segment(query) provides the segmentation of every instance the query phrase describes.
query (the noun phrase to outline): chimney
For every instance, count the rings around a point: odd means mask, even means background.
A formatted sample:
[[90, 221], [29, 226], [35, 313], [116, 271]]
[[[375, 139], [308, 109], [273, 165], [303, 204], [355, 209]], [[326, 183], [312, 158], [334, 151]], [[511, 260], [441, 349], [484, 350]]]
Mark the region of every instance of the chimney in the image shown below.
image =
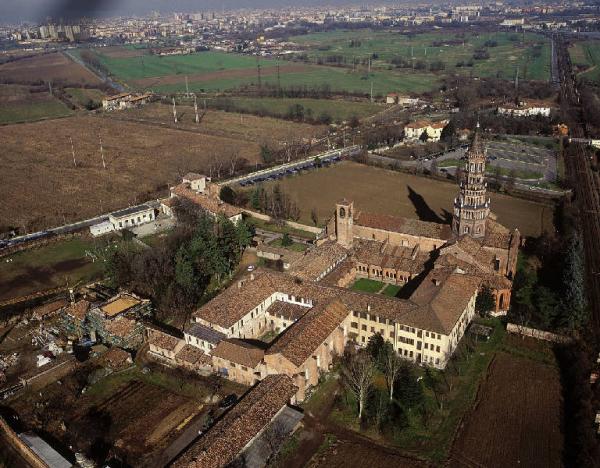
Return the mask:
[[439, 279], [435, 278], [434, 280], [433, 278], [433, 282], [435, 286], [439, 286], [441, 285], [441, 281]]
[[250, 275], [250, 279], [252, 282], [255, 278], [254, 273], [251, 273]]
[[238, 289], [242, 289], [241, 288], [243, 284], [243, 281], [239, 280], [241, 281], [238, 281], [237, 286], [238, 284]]
[[369, 303], [367, 306], [367, 311], [370, 312], [371, 311], [371, 307]]

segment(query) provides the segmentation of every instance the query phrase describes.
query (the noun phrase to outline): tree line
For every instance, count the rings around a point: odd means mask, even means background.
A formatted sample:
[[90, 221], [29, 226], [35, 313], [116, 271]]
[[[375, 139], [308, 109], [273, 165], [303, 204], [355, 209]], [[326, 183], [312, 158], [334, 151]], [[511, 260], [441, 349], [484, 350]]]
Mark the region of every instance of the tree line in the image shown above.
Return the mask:
[[107, 276], [113, 285], [126, 288], [152, 300], [156, 310], [156, 318], [161, 321], [171, 320], [177, 323], [184, 323], [187, 316], [206, 295], [218, 290], [231, 276], [235, 270], [246, 246], [250, 244], [253, 235], [250, 227], [243, 221], [235, 225], [222, 215], [215, 219], [191, 202], [180, 199], [174, 209], [178, 219], [178, 227], [166, 235], [159, 245], [149, 249], [141, 249], [134, 242], [125, 242], [110, 254], [106, 262], [106, 270]]

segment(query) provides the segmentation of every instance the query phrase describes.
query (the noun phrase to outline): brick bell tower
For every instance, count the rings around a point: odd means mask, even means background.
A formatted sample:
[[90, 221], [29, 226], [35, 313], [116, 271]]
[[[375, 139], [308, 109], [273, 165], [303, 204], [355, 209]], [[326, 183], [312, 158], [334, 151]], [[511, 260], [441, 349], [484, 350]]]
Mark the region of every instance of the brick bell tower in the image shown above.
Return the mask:
[[452, 226], [454, 234], [458, 236], [469, 235], [475, 238], [485, 237], [486, 223], [489, 212], [490, 201], [486, 194], [485, 172], [486, 168], [486, 150], [481, 137], [478, 123], [472, 142], [466, 153], [466, 161], [463, 178], [459, 181], [460, 191], [454, 202], [454, 210]]
[[336, 223], [336, 235], [338, 243], [347, 248], [352, 247], [353, 239], [353, 202], [344, 199], [336, 204], [336, 215], [335, 219]]

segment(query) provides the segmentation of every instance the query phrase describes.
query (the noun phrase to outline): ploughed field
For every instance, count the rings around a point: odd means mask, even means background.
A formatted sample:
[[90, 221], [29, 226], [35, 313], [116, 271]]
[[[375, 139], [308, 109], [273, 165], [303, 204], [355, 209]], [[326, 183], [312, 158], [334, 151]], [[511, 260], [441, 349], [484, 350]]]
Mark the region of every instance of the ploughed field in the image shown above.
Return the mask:
[[[269, 182], [265, 186], [272, 186], [278, 183], [297, 203], [301, 211], [301, 222], [311, 225], [311, 209], [316, 209], [320, 224], [324, 224], [333, 214], [336, 202], [344, 198], [354, 201], [355, 211], [363, 211], [401, 216], [436, 222], [446, 222], [451, 217], [453, 201], [458, 192], [458, 186], [454, 183], [440, 181], [360, 164], [347, 161], [335, 165], [301, 174], [284, 178], [276, 182]], [[501, 194], [490, 193], [492, 211], [497, 215], [499, 222], [509, 228], [518, 228], [525, 236], [538, 236], [545, 230], [553, 228], [552, 219], [553, 208], [549, 206]]]
[[66, 83], [74, 85], [99, 85], [101, 82], [98, 77], [82, 66], [71, 60], [61, 53], [57, 52], [52, 53], [36, 55], [0, 65], [0, 80], [9, 83], [36, 83], [41, 82]]
[[547, 468], [562, 466], [561, 459], [563, 436], [560, 429], [561, 407], [561, 388], [558, 368], [527, 358], [499, 352], [491, 364], [486, 377], [479, 390], [478, 399], [472, 411], [466, 418], [453, 447], [449, 465], [453, 467], [476, 466], [494, 467], [521, 466]]
[[0, 84], [0, 124], [7, 124], [68, 116], [73, 113], [62, 101], [50, 94], [47, 87], [43, 86], [32, 86], [9, 84]]
[[[29, 232], [91, 217], [168, 194], [168, 186], [178, 181], [188, 171], [208, 173], [210, 166], [234, 155], [253, 164], [260, 161], [260, 142], [284, 137], [289, 134], [306, 136], [317, 128], [265, 118], [244, 115], [241, 120], [239, 115], [222, 112], [210, 112], [204, 117], [199, 130], [192, 125], [191, 108], [187, 110], [180, 128], [161, 122], [168, 119], [168, 106], [161, 108], [150, 107], [139, 114], [117, 113], [107, 117], [79, 116], [56, 120], [0, 127], [0, 139], [3, 143], [3, 150], [0, 155], [0, 172], [3, 176], [0, 192], [3, 202], [0, 206], [0, 226], [25, 227]], [[99, 140], [101, 136], [107, 169], [103, 168]], [[72, 138], [77, 166], [74, 166], [69, 137]], [[150, 121], [142, 123], [123, 119], [143, 117]], [[222, 170], [226, 172], [227, 162], [223, 162]]]

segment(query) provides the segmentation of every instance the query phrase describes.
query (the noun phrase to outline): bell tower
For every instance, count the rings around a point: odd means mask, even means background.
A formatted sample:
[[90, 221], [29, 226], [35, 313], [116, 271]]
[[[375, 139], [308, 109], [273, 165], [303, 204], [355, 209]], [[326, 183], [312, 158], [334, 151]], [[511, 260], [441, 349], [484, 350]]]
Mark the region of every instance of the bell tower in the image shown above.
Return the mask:
[[486, 159], [486, 150], [481, 138], [478, 124], [471, 144], [466, 153], [466, 162], [464, 168], [464, 177], [459, 181], [460, 189], [458, 196], [454, 201], [454, 209], [452, 226], [454, 234], [458, 236], [469, 235], [475, 238], [485, 237], [486, 222], [489, 212], [490, 201], [487, 197], [486, 190], [487, 185], [485, 181]]
[[353, 202], [344, 199], [336, 204], [336, 235], [338, 243], [347, 248], [352, 247], [353, 239]]

